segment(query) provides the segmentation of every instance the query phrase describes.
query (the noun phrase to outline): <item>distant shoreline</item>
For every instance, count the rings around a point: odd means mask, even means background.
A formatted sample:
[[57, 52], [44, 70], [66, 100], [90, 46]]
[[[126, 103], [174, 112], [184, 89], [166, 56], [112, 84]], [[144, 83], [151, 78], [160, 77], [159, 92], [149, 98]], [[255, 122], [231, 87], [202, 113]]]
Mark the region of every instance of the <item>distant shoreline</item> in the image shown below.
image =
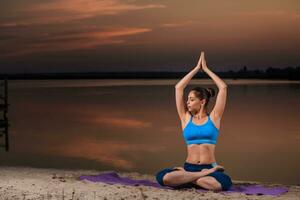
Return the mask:
[[[69, 79], [61, 80], [53, 80], [10, 80], [9, 83], [10, 88], [38, 88], [57, 87], [55, 88], [64, 87], [101, 87], [124, 86], [175, 86], [179, 79], [159, 79], [161, 80], [154, 79], [150, 80], [150, 79], [94, 79], [85, 79], [67, 80]], [[251, 79], [253, 80], [245, 79], [234, 80], [232, 79], [223, 79], [228, 86], [235, 85], [260, 85], [283, 84], [300, 84], [300, 80], [296, 80], [292, 81], [288, 80], [269, 80]], [[215, 85], [212, 79], [192, 79], [188, 85]]]
[[[35, 73], [13, 74], [0, 74], [0, 79], [21, 80], [34, 80], [57, 79], [180, 79], [184, 77], [188, 72], [89, 72], [87, 73]], [[300, 80], [300, 69], [298, 66], [297, 68], [285, 69], [279, 69], [269, 70], [265, 72], [257, 70], [251, 71], [241, 71], [233, 72], [235, 71], [221, 72], [214, 72], [221, 78], [237, 80], [240, 79], [245, 79], [276, 80], [289, 80], [293, 81], [296, 80]], [[199, 79], [205, 79], [210, 78], [205, 72], [200, 72], [193, 77]]]

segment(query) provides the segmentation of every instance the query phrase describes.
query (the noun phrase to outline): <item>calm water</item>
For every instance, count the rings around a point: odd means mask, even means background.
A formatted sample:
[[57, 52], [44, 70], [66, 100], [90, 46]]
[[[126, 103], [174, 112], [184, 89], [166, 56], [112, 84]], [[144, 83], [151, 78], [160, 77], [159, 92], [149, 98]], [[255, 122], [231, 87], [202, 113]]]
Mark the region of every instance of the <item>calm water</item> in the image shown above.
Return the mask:
[[[139, 81], [133, 80], [61, 80], [33, 81], [11, 80], [9, 84], [9, 101], [10, 105], [8, 115], [10, 122], [10, 151], [6, 153], [3, 147], [0, 152], [0, 160], [2, 166], [27, 166], [59, 168], [79, 168], [103, 170], [111, 170], [134, 171], [153, 174], [166, 167], [182, 166], [186, 158], [186, 146], [183, 139], [180, 122], [176, 109], [174, 85], [180, 80]], [[281, 82], [240, 81], [224, 80], [228, 85], [228, 97], [221, 124], [220, 133], [216, 148], [216, 155], [217, 163], [225, 167], [227, 173], [235, 180], [261, 181], [291, 184], [300, 184], [300, 113], [300, 83]], [[187, 97], [187, 91], [197, 85], [218, 89], [211, 80], [193, 80], [186, 90], [185, 97]], [[209, 113], [215, 102], [215, 97], [210, 103]]]

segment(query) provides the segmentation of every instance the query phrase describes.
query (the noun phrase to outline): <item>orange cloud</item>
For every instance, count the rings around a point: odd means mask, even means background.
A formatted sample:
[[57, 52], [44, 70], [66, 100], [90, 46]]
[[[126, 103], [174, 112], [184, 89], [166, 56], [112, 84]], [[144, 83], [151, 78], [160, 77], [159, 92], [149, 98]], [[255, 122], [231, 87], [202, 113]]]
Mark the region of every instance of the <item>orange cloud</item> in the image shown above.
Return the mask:
[[118, 14], [121, 12], [134, 10], [138, 10], [152, 8], [165, 8], [165, 6], [161, 4], [136, 5], [132, 4], [127, 4], [123, 2], [120, 0], [74, 0], [72, 1], [56, 1], [32, 5], [30, 8], [24, 9], [27, 11], [61, 11], [75, 13], [79, 13], [88, 16], [95, 13], [96, 14]]
[[182, 27], [195, 24], [196, 22], [191, 20], [189, 21], [180, 22], [168, 23], [164, 23], [159, 26], [163, 27], [170, 28]]
[[[112, 29], [100, 31], [81, 32], [75, 33], [63, 33], [54, 35], [50, 34], [40, 34], [35, 38], [39, 38], [33, 44], [29, 38], [33, 36], [27, 36], [28, 42], [26, 42], [26, 36], [16, 36], [17, 38], [14, 40], [9, 41], [9, 39], [3, 49], [6, 49], [6, 52], [1, 55], [4, 56], [14, 56], [27, 54], [39, 52], [51, 52], [72, 50], [85, 49], [91, 49], [103, 45], [113, 45], [125, 43], [127, 41], [122, 37], [130, 36], [147, 32], [151, 31], [151, 29], [145, 28], [122, 28], [116, 29]], [[15, 40], [16, 40], [18, 40], [18, 37], [23, 37], [23, 42], [17, 44]]]
[[[152, 31], [150, 28], [138, 27], [114, 26], [106, 27], [98, 25], [88, 25], [88, 23], [81, 24], [79, 20], [106, 15], [117, 15], [121, 13], [146, 9], [161, 8], [166, 7], [161, 4], [149, 4], [140, 5], [135, 2], [124, 2], [120, 0], [84, 0], [62, 1], [55, 0], [50, 2], [40, 2], [33, 4], [28, 3], [18, 8], [14, 8], [14, 16], [9, 18], [1, 23], [0, 27], [4, 29], [4, 33], [11, 36], [2, 46], [1, 56], [16, 56], [36, 53], [39, 52], [49, 52], [64, 51], [95, 48], [102, 45], [115, 45], [128, 44], [125, 38], [131, 36]], [[55, 25], [45, 29], [43, 25]], [[134, 40], [133, 43], [137, 44]], [[61, 27], [61, 25], [66, 25]]]
[[79, 20], [84, 19], [105, 15], [117, 15], [126, 12], [147, 9], [160, 8], [164, 8], [167, 6], [160, 4], [151, 4], [141, 5], [125, 3], [120, 0], [77, 0], [67, 1], [55, 0], [57, 1], [45, 2], [41, 2], [27, 5], [26, 7], [22, 7], [15, 10], [15, 13], [19, 13], [22, 17], [17, 20], [1, 24], [0, 27], [26, 26], [33, 25], [42, 24], [63, 23], [75, 20]]

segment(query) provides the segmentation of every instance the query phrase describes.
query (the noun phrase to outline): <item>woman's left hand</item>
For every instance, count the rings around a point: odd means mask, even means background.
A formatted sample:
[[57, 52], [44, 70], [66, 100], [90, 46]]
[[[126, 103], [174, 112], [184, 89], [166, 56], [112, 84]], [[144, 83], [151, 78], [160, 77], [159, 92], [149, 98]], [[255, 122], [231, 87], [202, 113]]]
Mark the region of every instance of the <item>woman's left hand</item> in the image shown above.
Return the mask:
[[201, 52], [202, 61], [201, 65], [203, 70], [204, 71], [208, 69], [205, 59], [205, 57], [204, 52]]
[[202, 66], [202, 50], [200, 56], [198, 63], [196, 67], [198, 70], [201, 70]]

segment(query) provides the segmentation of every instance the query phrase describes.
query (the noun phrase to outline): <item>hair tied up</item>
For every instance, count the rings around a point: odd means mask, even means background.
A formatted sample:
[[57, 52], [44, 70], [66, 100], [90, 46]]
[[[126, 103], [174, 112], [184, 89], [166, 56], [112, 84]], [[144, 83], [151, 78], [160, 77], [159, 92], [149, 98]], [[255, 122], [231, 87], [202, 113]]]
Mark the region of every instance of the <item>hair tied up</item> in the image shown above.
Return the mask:
[[213, 88], [206, 88], [206, 90], [209, 94], [210, 95], [209, 98], [212, 97], [216, 96], [215, 95], [215, 92]]
[[213, 97], [215, 94], [215, 92], [213, 88], [212, 88], [196, 87], [191, 90], [192, 92], [193, 90], [195, 95], [199, 100], [206, 99], [205, 107], [206, 106], [207, 106], [209, 102], [210, 97]]

